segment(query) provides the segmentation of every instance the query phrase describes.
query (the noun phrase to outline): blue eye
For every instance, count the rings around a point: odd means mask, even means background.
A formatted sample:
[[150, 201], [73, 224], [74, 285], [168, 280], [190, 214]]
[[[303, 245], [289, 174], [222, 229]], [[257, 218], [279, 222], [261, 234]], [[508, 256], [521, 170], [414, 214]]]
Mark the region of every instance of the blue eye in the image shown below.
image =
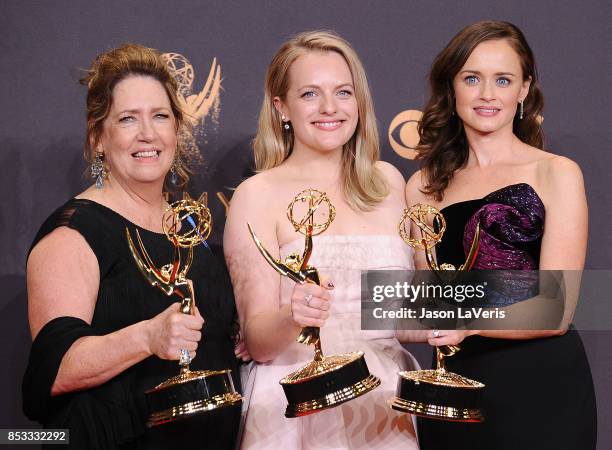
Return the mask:
[[155, 117], [163, 119], [167, 119], [169, 118], [169, 114], [163, 113], [159, 113], [155, 115]]
[[473, 85], [477, 84], [479, 80], [477, 79], [479, 78], [474, 75], [469, 75], [464, 78], [465, 82], [469, 85]]
[[352, 94], [353, 93], [349, 90], [348, 90], [345, 89], [338, 92], [338, 95], [343, 96], [351, 96]]
[[316, 95], [314, 91], [306, 91], [300, 96], [303, 98], [314, 97]]
[[497, 80], [497, 84], [501, 86], [506, 86], [510, 85], [511, 82], [510, 81], [508, 78], [500, 78]]
[[134, 116], [124, 116], [119, 119], [120, 124], [121, 123], [127, 123], [132, 121], [136, 119], [135, 118]]

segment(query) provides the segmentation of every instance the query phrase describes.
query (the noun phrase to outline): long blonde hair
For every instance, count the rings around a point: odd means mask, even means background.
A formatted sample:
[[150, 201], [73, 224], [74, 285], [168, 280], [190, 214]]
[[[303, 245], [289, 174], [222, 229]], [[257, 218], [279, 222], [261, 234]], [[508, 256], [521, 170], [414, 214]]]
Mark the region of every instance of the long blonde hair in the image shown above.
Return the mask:
[[283, 100], [289, 88], [289, 68], [297, 58], [310, 51], [332, 51], [341, 55], [346, 62], [352, 75], [359, 117], [355, 133], [348, 142], [344, 144], [342, 152], [342, 168], [341, 172], [343, 191], [348, 204], [355, 210], [368, 211], [388, 195], [389, 189], [383, 175], [375, 166], [380, 154], [378, 130], [371, 96], [364, 68], [356, 53], [349, 43], [332, 31], [311, 31], [298, 34], [283, 44], [272, 59], [266, 74], [263, 103], [260, 111], [257, 134], [253, 142], [256, 168], [260, 171], [276, 167], [286, 160], [293, 150], [294, 137], [292, 126], [288, 131], [284, 130], [280, 114], [273, 105], [273, 100], [276, 96]]

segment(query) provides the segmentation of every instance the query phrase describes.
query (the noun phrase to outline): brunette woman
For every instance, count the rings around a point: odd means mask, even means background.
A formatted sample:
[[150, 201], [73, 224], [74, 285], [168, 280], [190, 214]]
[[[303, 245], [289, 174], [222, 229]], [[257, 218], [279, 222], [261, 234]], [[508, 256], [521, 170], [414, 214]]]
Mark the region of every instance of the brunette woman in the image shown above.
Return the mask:
[[[410, 178], [406, 188], [408, 204], [429, 203], [441, 210], [447, 220], [447, 234], [436, 250], [438, 261], [460, 265], [464, 260], [477, 224], [481, 227], [480, 246], [474, 269], [555, 270], [580, 271], [584, 265], [587, 237], [587, 207], [581, 170], [573, 161], [543, 150], [541, 122], [543, 100], [533, 55], [522, 32], [515, 26], [505, 22], [487, 21], [470, 25], [457, 34], [435, 59], [430, 74], [431, 95], [419, 126], [420, 140], [417, 153], [423, 168]], [[422, 449], [581, 449], [594, 449], [596, 440], [596, 416], [594, 392], [588, 361], [579, 335], [568, 323], [568, 311], [557, 329], [511, 331], [489, 330], [432, 330], [429, 341], [431, 345], [460, 344], [462, 350], [446, 361], [449, 370], [486, 383], [482, 403], [487, 417], [482, 424], [452, 423], [425, 419], [419, 421], [419, 438]], [[416, 266], [427, 267], [420, 254]], [[568, 281], [567, 293], [578, 288]], [[529, 306], [521, 302], [507, 307]], [[545, 301], [531, 298], [525, 302]]]

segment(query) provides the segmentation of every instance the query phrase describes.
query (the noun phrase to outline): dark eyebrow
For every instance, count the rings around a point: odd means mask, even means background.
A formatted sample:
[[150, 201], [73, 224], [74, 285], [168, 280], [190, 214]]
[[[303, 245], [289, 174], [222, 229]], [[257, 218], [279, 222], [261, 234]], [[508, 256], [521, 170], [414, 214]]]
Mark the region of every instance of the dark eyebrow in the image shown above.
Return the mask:
[[[462, 71], [461, 70], [460, 74], [469, 74], [482, 75], [482, 73], [478, 71], [474, 70], [467, 69]], [[509, 72], [499, 72], [495, 73], [495, 76], [510, 76], [515, 77], [517, 76], [513, 73]]]

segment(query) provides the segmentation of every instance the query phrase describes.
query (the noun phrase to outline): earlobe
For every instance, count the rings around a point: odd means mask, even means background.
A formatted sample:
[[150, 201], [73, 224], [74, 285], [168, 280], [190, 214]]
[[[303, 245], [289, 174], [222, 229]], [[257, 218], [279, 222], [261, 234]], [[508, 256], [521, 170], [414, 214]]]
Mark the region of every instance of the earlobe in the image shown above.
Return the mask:
[[281, 99], [277, 96], [273, 98], [273, 105], [276, 110], [281, 116], [285, 116], [285, 113], [284, 113]]
[[93, 153], [94, 157], [97, 154], [102, 155], [104, 154], [104, 150], [102, 145], [99, 143], [95, 145], [92, 143], [91, 145], [90, 143], [90, 148]]
[[532, 81], [532, 77], [530, 75], [527, 80], [524, 81], [522, 87], [520, 97], [521, 98], [523, 102], [527, 96], [529, 92], [530, 86]]

